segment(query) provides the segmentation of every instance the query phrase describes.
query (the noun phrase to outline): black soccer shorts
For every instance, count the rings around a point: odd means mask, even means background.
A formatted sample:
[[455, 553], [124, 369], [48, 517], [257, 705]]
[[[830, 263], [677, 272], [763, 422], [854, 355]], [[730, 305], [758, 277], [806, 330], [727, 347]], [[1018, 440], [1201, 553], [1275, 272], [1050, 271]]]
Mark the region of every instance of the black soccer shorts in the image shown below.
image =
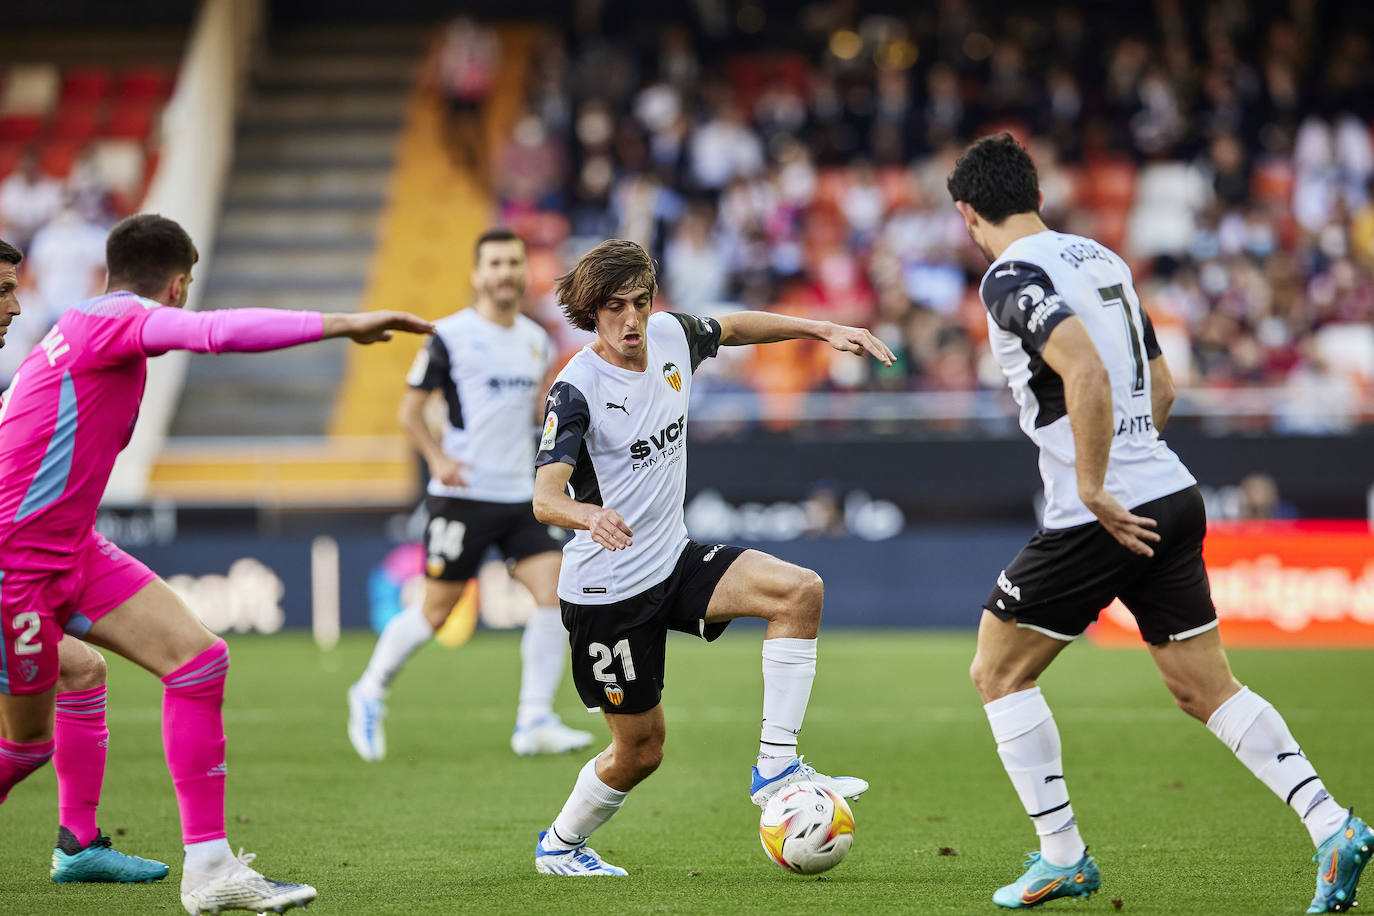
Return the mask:
[[452, 582], [466, 581], [475, 575], [489, 547], [496, 546], [506, 560], [517, 561], [545, 552], [561, 550], [562, 544], [547, 527], [535, 518], [530, 503], [496, 503], [431, 495], [425, 500], [429, 516], [425, 535], [427, 578]]
[[984, 608], [998, 617], [1066, 641], [1080, 636], [1106, 606], [1119, 597], [1136, 619], [1143, 639], [1154, 646], [1196, 635], [1215, 626], [1217, 618], [1201, 553], [1207, 520], [1200, 491], [1194, 486], [1132, 508], [1133, 514], [1155, 519], [1160, 537], [1152, 558], [1133, 553], [1117, 542], [1103, 526], [1096, 522], [1064, 529], [1041, 529], [1002, 572]]
[[589, 605], [560, 601], [563, 623], [569, 632], [573, 678], [579, 695], [589, 710], [599, 708], [608, 713], [631, 714], [648, 711], [660, 703], [664, 680], [666, 633], [670, 629], [713, 641], [726, 629], [729, 621], [709, 624], [704, 619], [712, 594], [729, 568], [747, 548], [722, 545], [703, 545], [689, 540], [668, 579], [639, 594], [607, 605]]

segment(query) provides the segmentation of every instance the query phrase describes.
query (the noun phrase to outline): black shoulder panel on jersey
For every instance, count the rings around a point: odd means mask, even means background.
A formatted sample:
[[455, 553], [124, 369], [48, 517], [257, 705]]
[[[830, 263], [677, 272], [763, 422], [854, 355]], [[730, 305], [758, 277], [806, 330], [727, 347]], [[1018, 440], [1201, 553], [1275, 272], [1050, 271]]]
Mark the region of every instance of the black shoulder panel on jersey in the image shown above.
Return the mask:
[[437, 334], [432, 336], [424, 349], [419, 352], [406, 380], [411, 388], [427, 391], [442, 390], [448, 410], [449, 424], [456, 429], [462, 429], [464, 424], [461, 401], [453, 375], [449, 351], [442, 338]]
[[1162, 352], [1159, 346], [1156, 334], [1148, 314], [1142, 305], [1140, 309], [1143, 323], [1143, 342], [1147, 361], [1157, 358]]
[[714, 357], [717, 353], [720, 345], [721, 327], [715, 319], [694, 316], [682, 313], [668, 312], [682, 327], [686, 337], [691, 358], [691, 369], [693, 373], [705, 359]]
[[583, 440], [590, 426], [590, 411], [584, 395], [577, 388], [565, 381], [556, 381], [552, 387], [546, 402], [546, 413], [542, 436], [535, 462], [536, 467], [557, 462], [567, 463], [576, 467], [583, 452]]
[[1023, 342], [1022, 347], [1028, 353], [1030, 377], [1026, 385], [1035, 397], [1038, 405], [1038, 409], [1034, 425], [1037, 429], [1045, 427], [1068, 414], [1062, 378], [1044, 360], [1039, 353]]
[[999, 265], [983, 283], [981, 292], [984, 304], [996, 324], [1020, 338], [1030, 352], [1040, 353], [1054, 327], [1074, 313], [1066, 301], [1055, 289], [1051, 280], [1042, 268], [1023, 261], [1011, 261]]

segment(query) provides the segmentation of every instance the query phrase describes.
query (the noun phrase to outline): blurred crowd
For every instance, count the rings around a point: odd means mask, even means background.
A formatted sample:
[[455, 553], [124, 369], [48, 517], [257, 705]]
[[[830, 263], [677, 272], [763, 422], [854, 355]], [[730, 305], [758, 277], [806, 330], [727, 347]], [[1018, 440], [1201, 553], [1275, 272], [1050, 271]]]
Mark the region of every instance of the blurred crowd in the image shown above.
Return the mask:
[[137, 208], [156, 163], [156, 117], [171, 90], [171, 76], [163, 69], [138, 66], [115, 73], [112, 69], [87, 65], [62, 69], [50, 63], [16, 63], [0, 72], [0, 238], [21, 248], [26, 258], [20, 269], [20, 299], [25, 317], [10, 327], [0, 358], [0, 388], [5, 387], [17, 366], [63, 310], [99, 291], [104, 277], [104, 241], [110, 225]]
[[1259, 387], [1276, 393], [1272, 422], [1291, 431], [1326, 432], [1367, 412], [1374, 372], [1374, 65], [1370, 61], [1371, 7], [1363, 4], [1157, 0], [1135, 5], [1029, 2], [1012, 11], [990, 0], [947, 0], [912, 7], [826, 0], [804, 4], [683, 0], [659, 23], [624, 14], [613, 0], [574, 3], [565, 27], [547, 32], [533, 53], [526, 104], [494, 167], [504, 217], [532, 240], [535, 283], [551, 326], [562, 326], [546, 294], [552, 278], [583, 250], [608, 235], [636, 239], [660, 259], [663, 302], [696, 313], [755, 306], [873, 327], [901, 357], [895, 367], [868, 366], [803, 343], [763, 348], [714, 368], [719, 387], [776, 398], [804, 391], [980, 391], [1004, 384], [983, 345], [987, 321], [976, 290], [986, 264], [968, 240], [943, 184], [961, 148], [979, 135], [1009, 129], [1028, 146], [1040, 171], [1046, 221], [1054, 228], [1095, 236], [1127, 257], [1177, 379], [1203, 394]]

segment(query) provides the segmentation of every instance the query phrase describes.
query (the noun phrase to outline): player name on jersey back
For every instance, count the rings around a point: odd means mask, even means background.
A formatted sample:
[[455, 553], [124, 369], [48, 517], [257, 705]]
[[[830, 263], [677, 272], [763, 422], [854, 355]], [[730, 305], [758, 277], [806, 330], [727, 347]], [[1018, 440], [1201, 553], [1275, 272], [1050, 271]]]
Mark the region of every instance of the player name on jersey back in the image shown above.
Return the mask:
[[990, 346], [1020, 409], [1020, 427], [1040, 449], [1040, 467], [1046, 502], [1043, 523], [1046, 528], [1065, 528], [1096, 520], [1078, 496], [1075, 447], [1060, 376], [1043, 360], [1042, 352], [1054, 328], [1073, 315], [1083, 322], [1109, 374], [1112, 400], [1113, 435], [1104, 488], [1129, 508], [1178, 491], [1197, 482], [1159, 436], [1153, 421], [1149, 361], [1161, 355], [1153, 328], [1136, 294], [1130, 269], [1118, 255], [1091, 239], [1047, 230], [1015, 240], [984, 274], [979, 292], [988, 311]]
[[569, 484], [576, 500], [617, 510], [633, 532], [632, 547], [610, 552], [594, 542], [586, 530], [579, 530], [565, 546], [558, 591], [562, 599], [576, 604], [609, 604], [643, 592], [669, 577], [687, 539], [683, 508], [686, 487], [687, 417], [693, 372], [703, 359], [714, 355], [719, 344], [720, 325], [710, 319], [660, 312], [650, 316], [647, 331], [647, 368], [641, 373], [612, 365], [588, 347], [577, 353], [559, 375], [550, 393], [536, 465], [563, 462], [573, 466]]

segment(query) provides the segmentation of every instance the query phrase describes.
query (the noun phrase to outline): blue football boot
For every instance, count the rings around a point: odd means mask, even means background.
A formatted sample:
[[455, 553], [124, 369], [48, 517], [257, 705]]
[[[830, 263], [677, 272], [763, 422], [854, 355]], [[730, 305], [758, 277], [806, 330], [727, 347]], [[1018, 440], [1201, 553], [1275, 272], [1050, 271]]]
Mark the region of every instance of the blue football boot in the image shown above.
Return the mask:
[[1019, 880], [996, 891], [992, 899], [996, 905], [1006, 908], [1031, 908], [1061, 897], [1087, 897], [1099, 888], [1101, 879], [1100, 872], [1096, 862], [1085, 850], [1083, 857], [1076, 863], [1067, 867], [1056, 866], [1044, 860], [1039, 851], [1028, 853], [1023, 865], [1028, 869]]
[[1313, 859], [1319, 866], [1316, 893], [1307, 913], [1345, 912], [1355, 905], [1355, 896], [1360, 876], [1374, 849], [1374, 832], [1364, 821], [1354, 816], [1352, 809], [1343, 825], [1320, 845]]
[[169, 867], [164, 863], [122, 853], [113, 849], [109, 837], [99, 834], [84, 848], [80, 846], [75, 836], [66, 827], [59, 827], [58, 843], [52, 855], [50, 871], [51, 879], [57, 883], [109, 882], [126, 883], [146, 883], [162, 879], [169, 873]]

